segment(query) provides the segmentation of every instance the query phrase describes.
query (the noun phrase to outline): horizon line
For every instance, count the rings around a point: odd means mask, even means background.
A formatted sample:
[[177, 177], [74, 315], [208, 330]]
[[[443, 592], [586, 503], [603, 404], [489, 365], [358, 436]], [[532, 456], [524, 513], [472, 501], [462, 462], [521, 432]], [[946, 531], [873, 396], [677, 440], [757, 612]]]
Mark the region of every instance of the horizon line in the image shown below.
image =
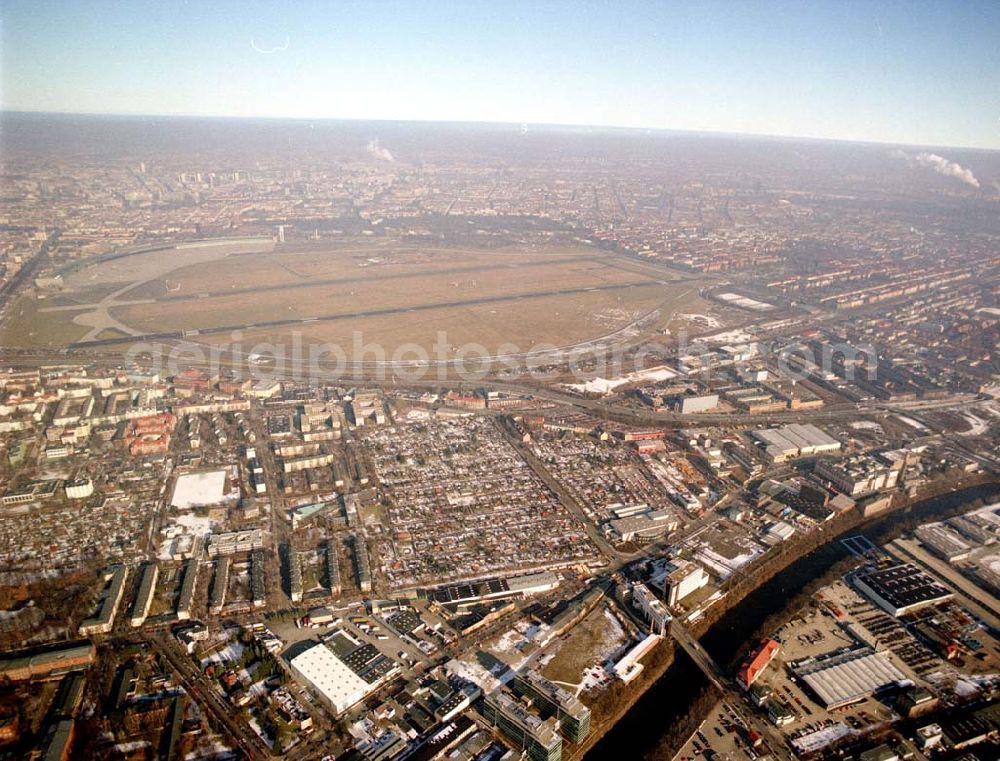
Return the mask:
[[641, 133], [672, 133], [721, 137], [836, 143], [893, 147], [930, 148], [967, 151], [1000, 152], [1000, 148], [966, 145], [900, 142], [885, 140], [844, 138], [757, 132], [737, 132], [718, 129], [705, 129], [550, 122], [501, 121], [466, 119], [367, 118], [363, 117], [243, 115], [198, 113], [154, 113], [132, 112], [60, 111], [35, 109], [7, 108], [0, 106], [0, 116], [11, 115], [123, 118], [130, 118], [246, 121], [333, 122], [400, 124], [531, 127], [584, 130], [602, 130]]

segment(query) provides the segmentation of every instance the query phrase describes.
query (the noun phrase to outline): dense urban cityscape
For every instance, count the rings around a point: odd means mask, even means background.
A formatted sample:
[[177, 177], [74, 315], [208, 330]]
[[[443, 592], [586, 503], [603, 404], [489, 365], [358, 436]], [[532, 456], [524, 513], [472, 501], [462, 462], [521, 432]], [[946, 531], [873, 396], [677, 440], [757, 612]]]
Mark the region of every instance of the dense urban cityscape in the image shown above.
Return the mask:
[[607, 758], [750, 759], [989, 759], [1000, 734], [1000, 214], [998, 154], [956, 150], [943, 170], [920, 153], [883, 146], [668, 133], [449, 125], [218, 121], [7, 114], [4, 118], [0, 407], [0, 638], [0, 756], [13, 758], [466, 760]]

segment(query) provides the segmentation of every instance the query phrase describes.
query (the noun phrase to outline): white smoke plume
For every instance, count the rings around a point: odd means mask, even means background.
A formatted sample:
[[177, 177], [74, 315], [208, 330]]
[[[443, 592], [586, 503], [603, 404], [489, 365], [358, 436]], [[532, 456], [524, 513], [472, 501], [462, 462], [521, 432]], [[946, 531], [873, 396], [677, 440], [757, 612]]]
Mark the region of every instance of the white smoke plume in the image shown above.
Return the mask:
[[379, 159], [389, 162], [394, 162], [395, 160], [391, 152], [380, 145], [379, 138], [376, 137], [368, 142], [366, 149], [369, 154]]
[[975, 188], [980, 188], [980, 183], [971, 170], [934, 153], [922, 152], [915, 156], [916, 162], [922, 166], [930, 168], [942, 175], [952, 177]]

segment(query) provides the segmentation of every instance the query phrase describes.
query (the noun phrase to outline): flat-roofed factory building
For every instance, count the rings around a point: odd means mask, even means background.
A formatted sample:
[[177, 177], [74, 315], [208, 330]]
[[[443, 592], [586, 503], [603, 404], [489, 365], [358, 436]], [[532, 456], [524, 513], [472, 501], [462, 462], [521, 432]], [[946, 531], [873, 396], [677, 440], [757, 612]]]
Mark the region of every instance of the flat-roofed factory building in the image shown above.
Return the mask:
[[340, 715], [348, 708], [364, 699], [370, 692], [371, 686], [351, 669], [324, 644], [320, 643], [308, 649], [291, 659], [290, 664], [293, 673], [309, 687], [334, 715]]
[[837, 490], [851, 497], [860, 497], [895, 488], [898, 483], [901, 469], [892, 465], [883, 463], [867, 455], [858, 455], [841, 461], [819, 460], [814, 471], [816, 475], [832, 484]]
[[869, 648], [850, 648], [808, 658], [789, 664], [790, 670], [809, 687], [823, 705], [829, 710], [858, 702], [888, 687], [904, 682], [907, 678], [885, 653], [873, 651]]
[[334, 715], [339, 715], [365, 698], [399, 673], [399, 666], [371, 644], [360, 642], [341, 630], [324, 642], [315, 644], [291, 658], [289, 664], [294, 675], [307, 686]]
[[892, 615], [898, 617], [925, 607], [948, 600], [953, 596], [952, 592], [927, 574], [915, 566], [907, 563], [902, 563], [885, 568], [872, 568], [864, 569], [854, 574], [851, 580], [855, 587], [881, 608]]
[[542, 571], [504, 578], [492, 577], [475, 581], [454, 583], [440, 587], [430, 592], [428, 596], [434, 603], [441, 605], [463, 605], [488, 600], [517, 597], [528, 597], [550, 591], [558, 587], [560, 582], [558, 575], [548, 571]]
[[841, 447], [841, 443], [819, 428], [810, 424], [792, 424], [774, 428], [754, 430], [751, 435], [762, 446], [764, 459], [777, 463], [808, 456], [839, 451]]
[[915, 532], [916, 536], [924, 546], [940, 557], [950, 562], [958, 562], [968, 559], [971, 555], [974, 546], [957, 532], [944, 524], [932, 524], [919, 527]]

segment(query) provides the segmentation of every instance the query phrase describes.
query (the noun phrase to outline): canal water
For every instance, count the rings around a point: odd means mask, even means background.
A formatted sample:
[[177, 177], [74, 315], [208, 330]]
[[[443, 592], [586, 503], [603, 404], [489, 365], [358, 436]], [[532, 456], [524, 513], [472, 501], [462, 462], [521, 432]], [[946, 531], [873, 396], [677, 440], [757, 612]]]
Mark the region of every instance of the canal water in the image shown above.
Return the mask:
[[[675, 660], [660, 679], [644, 693], [629, 711], [585, 756], [585, 761], [638, 761], [651, 753], [671, 726], [686, 713], [693, 700], [709, 682], [691, 660], [678, 649]], [[781, 611], [808, 583], [824, 574], [835, 564], [850, 554], [837, 538], [799, 559], [753, 592], [723, 616], [701, 639], [701, 643], [722, 667], [732, 664], [767, 618]], [[993, 501], [1000, 499], [1000, 485], [986, 485], [949, 493], [923, 501], [875, 520], [848, 534], [863, 533], [877, 544], [889, 541], [909, 522], [928, 522], [958, 514], [978, 499]]]

